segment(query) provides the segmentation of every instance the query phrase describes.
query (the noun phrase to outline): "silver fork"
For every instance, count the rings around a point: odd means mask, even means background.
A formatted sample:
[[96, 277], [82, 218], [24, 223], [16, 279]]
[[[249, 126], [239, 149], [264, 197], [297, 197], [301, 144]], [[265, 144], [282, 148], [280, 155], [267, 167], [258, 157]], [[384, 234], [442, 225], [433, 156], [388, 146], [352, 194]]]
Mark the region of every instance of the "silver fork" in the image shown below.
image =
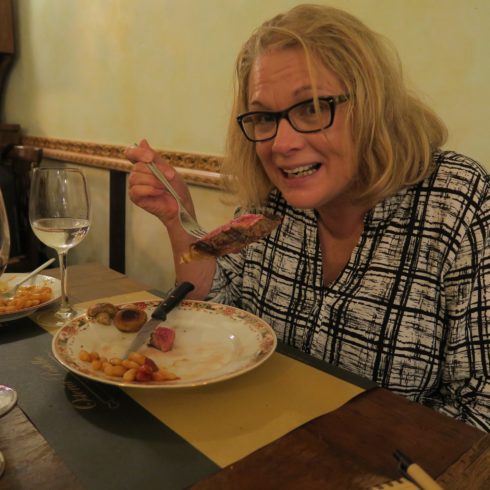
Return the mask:
[[179, 196], [170, 183], [158, 168], [153, 161], [148, 164], [150, 169], [157, 179], [162, 183], [177, 202], [179, 210], [179, 219], [182, 226], [187, 233], [199, 239], [205, 236], [207, 233], [186, 210]]

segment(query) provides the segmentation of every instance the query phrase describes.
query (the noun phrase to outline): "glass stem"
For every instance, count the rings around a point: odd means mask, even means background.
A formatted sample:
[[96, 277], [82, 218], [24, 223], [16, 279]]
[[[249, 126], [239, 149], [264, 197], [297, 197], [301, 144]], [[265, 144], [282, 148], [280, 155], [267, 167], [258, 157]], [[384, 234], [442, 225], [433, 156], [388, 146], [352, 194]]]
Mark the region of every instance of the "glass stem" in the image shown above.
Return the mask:
[[69, 304], [67, 292], [67, 252], [58, 252], [59, 266], [60, 270], [61, 292], [61, 303], [59, 311], [64, 312], [69, 311], [71, 308]]

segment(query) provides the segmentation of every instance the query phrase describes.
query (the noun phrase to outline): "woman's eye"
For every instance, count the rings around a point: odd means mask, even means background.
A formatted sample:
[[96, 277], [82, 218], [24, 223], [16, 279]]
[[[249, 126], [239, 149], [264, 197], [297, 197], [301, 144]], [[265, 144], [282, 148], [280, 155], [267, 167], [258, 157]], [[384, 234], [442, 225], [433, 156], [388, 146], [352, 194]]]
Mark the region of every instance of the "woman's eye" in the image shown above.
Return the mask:
[[330, 110], [328, 103], [325, 102], [321, 100], [317, 102], [319, 111], [318, 112], [316, 107], [314, 101], [310, 101], [299, 107], [300, 113], [304, 116], [311, 116], [319, 114], [324, 114], [329, 112]]
[[307, 102], [297, 107], [294, 111], [299, 117], [308, 118], [317, 114], [317, 110], [316, 109], [313, 101], [309, 102]]
[[313, 102], [310, 102], [304, 106], [304, 110], [305, 114], [311, 115], [317, 113], [317, 111]]
[[327, 101], [320, 100], [319, 103], [319, 109], [321, 114], [331, 113], [330, 112], [330, 106]]
[[274, 116], [271, 114], [265, 112], [263, 113], [258, 113], [254, 115], [254, 124], [259, 125], [271, 124], [275, 121]]

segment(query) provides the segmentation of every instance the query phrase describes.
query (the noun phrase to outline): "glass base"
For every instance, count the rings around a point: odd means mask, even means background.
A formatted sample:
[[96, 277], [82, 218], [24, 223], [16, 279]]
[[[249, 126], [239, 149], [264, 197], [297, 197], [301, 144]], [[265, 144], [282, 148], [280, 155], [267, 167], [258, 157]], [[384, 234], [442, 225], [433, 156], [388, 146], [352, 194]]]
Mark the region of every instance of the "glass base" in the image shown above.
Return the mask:
[[10, 411], [16, 404], [17, 400], [17, 393], [14, 389], [9, 387], [5, 385], [0, 385], [0, 417], [4, 415]]
[[71, 320], [83, 314], [84, 310], [80, 309], [76, 309], [71, 306], [69, 306], [62, 309], [50, 308], [36, 311], [31, 317], [34, 322], [43, 327], [50, 328], [58, 328], [62, 327]]

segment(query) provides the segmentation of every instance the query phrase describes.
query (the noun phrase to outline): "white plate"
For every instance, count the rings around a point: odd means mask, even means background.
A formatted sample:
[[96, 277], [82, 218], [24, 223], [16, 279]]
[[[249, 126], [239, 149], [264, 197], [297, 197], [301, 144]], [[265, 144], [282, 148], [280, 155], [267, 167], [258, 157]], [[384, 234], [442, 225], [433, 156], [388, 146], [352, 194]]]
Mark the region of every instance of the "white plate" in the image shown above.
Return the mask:
[[17, 401], [17, 392], [13, 389], [5, 385], [0, 385], [0, 417], [6, 414], [16, 405]]
[[[171, 312], [162, 324], [175, 329], [176, 335], [172, 350], [164, 353], [152, 347], [144, 346], [138, 351], [151, 359], [161, 368], [174, 373], [180, 378], [172, 381], [128, 382], [92, 369], [90, 363], [78, 360], [80, 351], [95, 352], [109, 359], [113, 357], [123, 357], [128, 347], [136, 334], [120, 332], [116, 327], [98, 324], [83, 315], [71, 321], [56, 333], [52, 345], [52, 350], [57, 360], [71, 371], [87, 378], [116, 386], [146, 388], [182, 388], [204, 385], [232, 378], [254, 369], [268, 359], [275, 349], [277, 344], [275, 333], [269, 325], [258, 317], [239, 309], [215, 303], [186, 300]], [[149, 317], [159, 301], [146, 301], [131, 304], [146, 311]]]
[[[45, 275], [39, 274], [25, 283], [21, 286], [29, 286], [33, 285], [40, 286], [50, 286], [54, 292], [51, 300], [40, 305], [20, 310], [10, 313], [0, 313], [0, 324], [5, 321], [10, 321], [30, 315], [37, 310], [45, 307], [60, 299], [61, 295], [61, 285], [60, 280]], [[24, 277], [28, 275], [28, 273], [4, 273], [0, 278], [0, 282], [4, 283], [8, 281], [9, 285], [14, 284], [19, 281]]]

